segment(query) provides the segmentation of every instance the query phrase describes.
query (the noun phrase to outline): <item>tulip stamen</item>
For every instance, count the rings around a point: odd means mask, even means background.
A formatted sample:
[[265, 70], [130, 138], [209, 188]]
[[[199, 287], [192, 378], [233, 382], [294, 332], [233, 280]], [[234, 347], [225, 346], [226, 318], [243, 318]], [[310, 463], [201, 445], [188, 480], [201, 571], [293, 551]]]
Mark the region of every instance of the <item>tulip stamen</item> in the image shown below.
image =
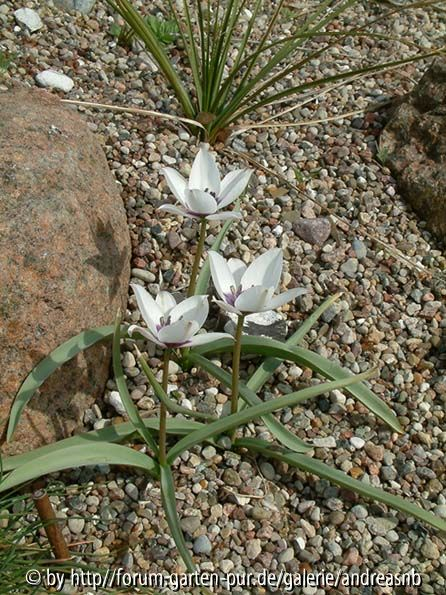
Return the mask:
[[230, 286], [230, 293], [226, 293], [224, 294], [225, 300], [227, 303], [233, 306], [235, 305], [235, 302], [242, 292], [242, 289], [240, 285], [237, 289], [235, 286]]
[[163, 316], [160, 317], [159, 322], [156, 326], [156, 329], [158, 333], [162, 328], [171, 324], [171, 317], [169, 316], [168, 315], [167, 319]]

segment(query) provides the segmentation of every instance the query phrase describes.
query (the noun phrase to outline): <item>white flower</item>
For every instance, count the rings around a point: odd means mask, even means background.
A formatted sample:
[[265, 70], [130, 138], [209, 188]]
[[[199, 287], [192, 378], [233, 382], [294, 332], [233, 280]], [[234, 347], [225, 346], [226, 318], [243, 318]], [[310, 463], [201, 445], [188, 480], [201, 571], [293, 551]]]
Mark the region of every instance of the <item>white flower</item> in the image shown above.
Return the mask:
[[227, 261], [218, 253], [214, 251], [209, 251], [209, 257], [212, 277], [216, 290], [222, 300], [215, 300], [224, 310], [238, 314], [238, 315], [273, 310], [294, 299], [298, 296], [307, 293], [307, 288], [295, 288], [278, 295], [274, 295], [282, 274], [283, 254], [281, 249], [277, 248], [268, 251], [256, 259], [247, 267], [241, 260], [232, 258]]
[[190, 297], [177, 304], [175, 298], [168, 292], [162, 291], [154, 298], [140, 285], [132, 284], [131, 286], [135, 294], [138, 306], [147, 328], [131, 325], [128, 330], [130, 336], [136, 331], [160, 347], [167, 348], [174, 348], [199, 345], [221, 338], [227, 338], [231, 336], [224, 333], [212, 333], [196, 334], [203, 325], [208, 315], [209, 308], [208, 297], [204, 295]]
[[241, 213], [232, 211], [221, 211], [242, 194], [248, 183], [253, 170], [235, 170], [228, 173], [222, 181], [214, 158], [209, 151], [207, 144], [202, 143], [198, 153], [194, 160], [188, 182], [176, 169], [168, 167], [161, 170], [172, 192], [178, 201], [180, 205], [163, 204], [159, 209], [190, 218], [205, 218], [209, 220], [220, 220], [241, 218]]

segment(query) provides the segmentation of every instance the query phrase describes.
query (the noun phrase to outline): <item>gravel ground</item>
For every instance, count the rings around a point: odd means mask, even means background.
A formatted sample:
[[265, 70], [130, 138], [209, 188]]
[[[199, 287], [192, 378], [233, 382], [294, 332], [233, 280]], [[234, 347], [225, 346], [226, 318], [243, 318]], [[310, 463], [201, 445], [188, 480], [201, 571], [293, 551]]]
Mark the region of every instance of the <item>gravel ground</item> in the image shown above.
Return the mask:
[[[389, 171], [376, 160], [377, 139], [386, 117], [383, 110], [369, 114], [291, 128], [251, 131], [235, 137], [218, 159], [223, 170], [245, 165], [232, 151], [247, 152], [265, 168], [256, 167], [241, 223], [231, 231], [223, 249], [225, 256], [238, 256], [247, 262], [267, 248], [283, 246], [286, 258], [284, 286], [305, 285], [312, 293], [285, 307], [290, 331], [329, 295], [341, 289], [344, 294], [307, 336], [312, 349], [356, 372], [378, 365], [379, 377], [371, 382], [374, 392], [392, 405], [406, 431], [402, 437], [391, 432], [357, 403], [337, 391], [307, 406], [281, 412], [281, 421], [315, 446], [314, 456], [356, 477], [421, 503], [446, 519], [446, 425], [445, 291], [440, 278], [446, 262], [440, 247], [401, 199]], [[444, 593], [446, 589], [446, 543], [436, 532], [381, 505], [368, 503], [324, 482], [283, 466], [231, 453], [222, 454], [209, 446], [185, 453], [176, 466], [177, 498], [182, 524], [202, 571], [236, 572], [263, 571], [379, 571], [397, 573], [414, 569], [422, 574], [423, 585], [404, 593]], [[74, 88], [61, 97], [180, 113], [144, 52], [119, 48], [108, 32], [111, 20], [105, 4], [100, 1], [88, 16], [64, 13], [49, 3], [5, 1], [0, 8], [1, 48], [17, 53], [9, 72], [0, 79], [2, 87], [19, 80], [35, 86], [35, 75], [49, 68], [65, 73], [74, 81]], [[157, 291], [160, 272], [166, 288], [175, 290], [185, 286], [191, 268], [196, 230], [189, 222], [158, 215], [155, 208], [169, 195], [159, 169], [167, 164], [187, 172], [197, 148], [197, 140], [172, 123], [108, 111], [80, 108], [101, 140], [125, 201], [133, 249], [133, 279]], [[131, 476], [106, 468], [73, 470], [66, 499], [56, 501], [60, 515], [68, 517], [67, 540], [92, 542], [82, 547], [85, 554], [137, 571], [181, 570], [162, 512], [159, 488], [141, 476]], [[337, 88], [328, 96], [298, 109], [292, 114], [297, 123], [350, 112], [409, 90], [426, 65], [419, 63]], [[365, 57], [379, 61], [407, 56], [408, 47], [396, 41], [349, 39], [297, 74], [296, 79], [339, 73], [346, 64], [358, 65]], [[419, 9], [387, 19], [374, 30], [397, 37], [408, 36], [426, 49], [438, 45], [446, 33], [446, 22], [433, 12]], [[188, 378], [172, 365], [171, 385], [183, 405], [224, 412], [228, 393], [194, 370]], [[303, 241], [293, 232], [293, 223], [299, 215], [311, 221], [328, 211], [339, 217], [322, 249]], [[122, 355], [132, 397], [142, 411], [155, 413], [157, 405], [128, 345]], [[265, 399], [290, 392], [311, 381], [311, 371], [283, 365], [265, 392]], [[87, 427], [101, 428], [121, 413], [112, 379], [102, 400], [84, 414]], [[14, 21], [13, 10], [23, 6], [37, 8], [44, 26], [32, 35]], [[366, 2], [344, 17], [344, 24], [362, 24], [384, 7]], [[267, 436], [263, 426], [250, 423], [245, 435]], [[131, 296], [126, 319], [135, 323], [139, 316]], [[325, 589], [305, 588], [294, 592], [310, 595], [325, 594]], [[340, 593], [373, 593], [371, 588], [338, 589]], [[145, 346], [153, 366], [159, 365], [158, 353]], [[246, 588], [243, 593], [281, 592]], [[176, 47], [171, 52], [180, 60]]]

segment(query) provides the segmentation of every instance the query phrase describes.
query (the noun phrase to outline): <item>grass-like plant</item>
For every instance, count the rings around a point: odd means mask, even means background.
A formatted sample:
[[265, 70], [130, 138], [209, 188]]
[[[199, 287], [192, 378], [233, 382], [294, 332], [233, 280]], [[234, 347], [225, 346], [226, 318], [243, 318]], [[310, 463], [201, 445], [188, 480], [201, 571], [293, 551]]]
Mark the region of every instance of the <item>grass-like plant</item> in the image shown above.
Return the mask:
[[[344, 391], [364, 405], [394, 431], [403, 433], [398, 419], [385, 402], [376, 396], [364, 381], [374, 374], [375, 369], [356, 375], [301, 345], [308, 332], [340, 295], [331, 296], [309, 316], [285, 343], [263, 337], [243, 335], [243, 319], [247, 313], [275, 309], [303, 292], [298, 288], [276, 295], [282, 268], [282, 252], [277, 249], [264, 253], [248, 266], [234, 258], [226, 262], [218, 252], [229, 227], [238, 216], [234, 211], [219, 211], [218, 198], [227, 205], [244, 191], [249, 172], [236, 170], [221, 182], [216, 165], [207, 147], [203, 145], [194, 163], [189, 181], [168, 169], [164, 172], [181, 206], [181, 214], [199, 220], [201, 232], [205, 234], [208, 218], [231, 217], [222, 228], [200, 272], [197, 263], [192, 270], [192, 295], [178, 305], [170, 293], [162, 291], [154, 298], [140, 285], [133, 287], [145, 326], [124, 326], [117, 319], [114, 325], [85, 331], [58, 347], [35, 368], [23, 383], [13, 404], [6, 437], [11, 440], [23, 410], [37, 389], [56, 369], [85, 349], [103, 340], [113, 340], [113, 368], [117, 386], [129, 421], [78, 435], [21, 455], [7, 457], [3, 462], [4, 477], [0, 485], [0, 493], [45, 474], [73, 467], [106, 463], [137, 468], [160, 481], [163, 506], [172, 535], [188, 571], [195, 571], [195, 565], [181, 530], [177, 512], [172, 467], [178, 457], [195, 446], [207, 442], [220, 449], [248, 450], [320, 477], [421, 520], [439, 530], [446, 531], [446, 521], [407, 500], [360, 481], [314, 458], [311, 453], [312, 447], [284, 426], [273, 414], [286, 407], [293, 407], [336, 389]], [[232, 391], [230, 414], [220, 417], [184, 408], [167, 394], [168, 367], [171, 357], [186, 371], [193, 366], [202, 369]], [[135, 339], [138, 362], [160, 402], [160, 417], [143, 418], [130, 396], [121, 362], [120, 346], [123, 339]], [[322, 380], [292, 393], [264, 402], [260, 396], [262, 388], [283, 361], [293, 362], [314, 371]], [[200, 332], [208, 313], [207, 292], [211, 275], [219, 296], [218, 305], [238, 315], [236, 336]], [[138, 347], [145, 339], [155, 343], [163, 352], [163, 372], [161, 385]], [[246, 424], [260, 418], [273, 437], [275, 442], [240, 437], [236, 432]], [[246, 383], [238, 379], [241, 353], [257, 355], [264, 359]], [[214, 364], [209, 356], [232, 351], [232, 372]], [[136, 440], [147, 444], [147, 453], [135, 450], [128, 445]], [[194, 261], [199, 264], [202, 253], [198, 250]], [[177, 438], [171, 445], [169, 438], [172, 434]]]
[[[135, 35], [139, 37], [169, 83], [187, 118], [196, 119], [206, 128], [205, 139], [212, 143], [217, 139], [225, 139], [233, 131], [236, 124], [249, 127], [256, 112], [269, 106], [280, 106], [299, 96], [306, 104], [334, 83], [389, 69], [437, 54], [441, 49], [425, 52], [411, 40], [373, 32], [373, 26], [376, 22], [388, 20], [403, 10], [435, 6], [434, 0], [426, 0], [386, 10], [380, 5], [380, 14], [362, 26], [331, 28], [332, 24], [348, 11], [361, 4], [361, 0], [322, 0], [315, 4], [314, 10], [301, 14], [288, 8], [284, 0], [269, 4], [271, 14], [267, 23], [259, 25], [264, 5], [262, 1], [233, 0], [210, 2], [183, 0], [180, 11], [176, 2], [168, 0], [166, 8], [177, 25], [184, 47], [184, 57], [191, 72], [191, 79], [173, 63], [154, 31], [129, 0], [107, 0], [110, 5], [126, 22]], [[416, 51], [408, 58], [378, 63], [367, 63], [355, 68], [346, 68], [336, 74], [293, 83], [290, 78], [304, 68], [311, 68], [312, 62], [321, 59], [334, 47], [347, 38], [360, 36], [402, 42]], [[274, 125], [273, 120], [291, 113], [298, 106], [292, 105], [254, 125]], [[293, 24], [290, 34], [281, 34], [278, 25], [284, 17]]]
[[43, 525], [40, 519], [30, 523], [25, 519], [27, 515], [33, 512], [33, 504], [28, 496], [18, 493], [0, 494], [0, 584], [3, 593], [19, 593], [25, 595], [31, 595], [37, 592], [36, 588], [26, 582], [26, 573], [30, 568], [43, 569], [44, 562], [51, 557], [50, 548], [43, 548], [33, 542], [33, 538], [36, 533]]
[[[2, 490], [0, 494], [0, 594], [5, 595], [47, 595], [49, 586], [46, 581], [49, 573], [53, 579], [55, 585], [66, 585], [73, 570], [96, 575], [97, 582], [101, 578], [101, 593], [117, 593], [111, 580], [107, 581], [109, 570], [105, 567], [91, 561], [89, 554], [79, 552], [77, 547], [72, 547], [73, 560], [58, 561], [54, 559], [50, 545], [40, 544], [39, 532], [45, 529], [46, 524], [38, 515], [34, 503], [29, 494], [13, 490]], [[49, 496], [56, 495], [62, 497], [66, 490], [61, 482], [55, 482], [45, 488]], [[137, 591], [145, 595], [161, 595], [157, 590], [141, 588]], [[122, 587], [118, 593], [133, 593], [133, 590]], [[2, 473], [0, 473], [0, 487], [3, 479]]]

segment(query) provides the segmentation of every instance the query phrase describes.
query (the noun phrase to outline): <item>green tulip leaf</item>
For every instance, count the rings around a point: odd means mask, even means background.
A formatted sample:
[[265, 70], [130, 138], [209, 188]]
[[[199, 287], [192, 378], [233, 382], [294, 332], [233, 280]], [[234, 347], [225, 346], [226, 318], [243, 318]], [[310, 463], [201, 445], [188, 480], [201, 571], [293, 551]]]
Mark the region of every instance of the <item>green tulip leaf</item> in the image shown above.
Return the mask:
[[131, 448], [115, 444], [105, 443], [95, 443], [94, 449], [90, 443], [76, 446], [71, 445], [57, 449], [57, 457], [54, 452], [48, 452], [39, 456], [34, 456], [10, 472], [4, 475], [0, 484], [0, 493], [42, 476], [54, 472], [77, 467], [105, 464], [114, 465], [124, 465], [141, 469], [157, 478], [159, 472], [157, 463], [149, 456]]
[[[86, 330], [71, 338], [60, 345], [55, 349], [38, 364], [34, 368], [26, 378], [22, 384], [15, 398], [10, 412], [7, 431], [7, 441], [11, 441], [23, 410], [37, 390], [54, 371], [77, 355], [82, 351], [105, 339], [109, 339], [113, 335], [114, 329], [113, 325]], [[123, 327], [124, 334], [126, 327]]]
[[[283, 343], [269, 338], [244, 336], [242, 340], [242, 352], [270, 356], [297, 363], [308, 367], [328, 379], [345, 379], [351, 377], [351, 373], [335, 363], [307, 349], [297, 346], [290, 347]], [[364, 383], [346, 386], [345, 390], [352, 396], [360, 401], [372, 412], [397, 432], [402, 433], [402, 428], [397, 418], [388, 405], [374, 394]], [[231, 351], [233, 344], [232, 340], [222, 339], [210, 343], [195, 347], [192, 352], [200, 354], [214, 353]]]
[[399, 496], [390, 494], [385, 491], [353, 478], [340, 471], [329, 466], [317, 459], [304, 455], [288, 451], [280, 447], [274, 447], [266, 441], [248, 438], [235, 440], [235, 445], [258, 453], [266, 457], [278, 460], [298, 468], [303, 471], [327, 480], [341, 487], [352, 491], [370, 500], [382, 502], [390, 507], [400, 511], [407, 515], [418, 519], [441, 531], [446, 531], [446, 521]]
[[285, 407], [292, 407], [309, 399], [336, 389], [340, 389], [353, 383], [359, 382], [371, 376], [375, 371], [371, 370], [356, 376], [351, 376], [337, 380], [312, 386], [267, 402], [263, 402], [215, 421], [192, 433], [179, 440], [167, 453], [167, 461], [170, 465], [183, 452], [200, 443], [210, 438], [214, 438], [219, 435], [234, 429], [264, 415]]
[[[288, 448], [296, 452], [306, 452], [312, 448], [286, 428], [271, 414], [267, 414], [261, 417], [266, 426], [276, 438], [280, 442]], [[230, 387], [232, 382], [231, 375], [202, 356], [191, 352], [189, 355], [189, 361], [201, 367], [225, 385]], [[247, 385], [240, 383], [239, 388], [240, 395], [247, 404], [252, 406], [263, 402]]]

